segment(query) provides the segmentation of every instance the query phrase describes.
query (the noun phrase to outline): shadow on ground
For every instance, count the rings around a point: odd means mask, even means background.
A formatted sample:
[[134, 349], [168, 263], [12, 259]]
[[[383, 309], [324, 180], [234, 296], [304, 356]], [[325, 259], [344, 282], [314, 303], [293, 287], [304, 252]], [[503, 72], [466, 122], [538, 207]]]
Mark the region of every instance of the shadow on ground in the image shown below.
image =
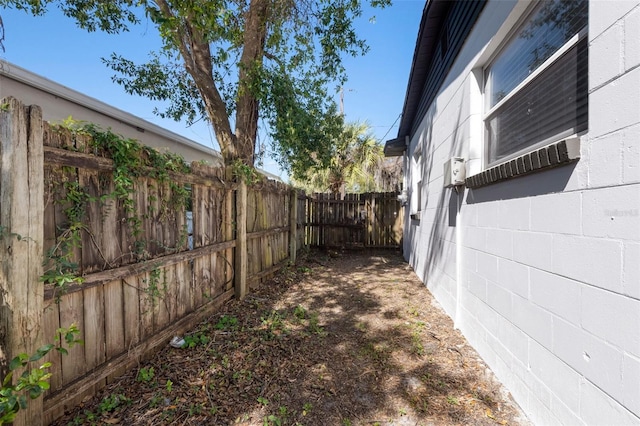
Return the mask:
[[264, 283], [243, 301], [230, 301], [221, 311], [185, 337], [190, 348], [164, 350], [149, 362], [112, 384], [97, 397], [67, 415], [58, 424], [109, 424], [290, 425], [379, 425], [518, 424], [518, 413], [476, 354], [452, 326], [452, 322], [434, 303], [430, 294], [397, 252], [381, 252], [311, 253], [294, 267], [289, 267], [275, 279]]

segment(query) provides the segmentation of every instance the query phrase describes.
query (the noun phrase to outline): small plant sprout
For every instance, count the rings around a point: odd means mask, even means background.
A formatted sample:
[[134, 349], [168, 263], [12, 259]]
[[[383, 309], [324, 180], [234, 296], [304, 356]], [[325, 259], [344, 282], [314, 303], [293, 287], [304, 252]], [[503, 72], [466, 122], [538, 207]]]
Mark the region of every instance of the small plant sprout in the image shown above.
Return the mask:
[[313, 407], [311, 403], [304, 403], [302, 411], [302, 415], [305, 416], [310, 413]]
[[139, 382], [149, 383], [154, 377], [155, 375], [154, 367], [150, 367], [148, 368], [141, 368], [138, 373], [136, 380]]
[[294, 315], [297, 319], [302, 320], [306, 318], [307, 313], [306, 309], [302, 306], [301, 305], [297, 305], [294, 310]]
[[459, 405], [460, 403], [458, 398], [450, 396], [447, 396], [447, 402], [452, 405]]
[[197, 346], [204, 346], [209, 343], [210, 339], [208, 336], [201, 332], [196, 333], [191, 335], [186, 335], [184, 338], [185, 344], [182, 348], [193, 348]]
[[229, 331], [234, 330], [237, 328], [238, 324], [238, 320], [237, 318], [233, 316], [223, 315], [217, 323], [216, 322], [215, 328], [218, 330], [222, 330]]

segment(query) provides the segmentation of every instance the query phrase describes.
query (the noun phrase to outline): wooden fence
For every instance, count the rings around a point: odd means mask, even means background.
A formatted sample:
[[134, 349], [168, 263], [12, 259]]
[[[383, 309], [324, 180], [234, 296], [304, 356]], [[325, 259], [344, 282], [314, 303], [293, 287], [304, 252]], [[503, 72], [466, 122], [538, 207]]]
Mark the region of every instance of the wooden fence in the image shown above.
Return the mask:
[[[172, 336], [182, 334], [210, 315], [223, 303], [235, 295], [243, 298], [249, 286], [269, 277], [295, 255], [298, 238], [298, 194], [285, 184], [269, 181], [248, 186], [231, 182], [224, 170], [193, 163], [189, 172], [170, 171], [162, 177], [152, 167], [137, 177], [115, 172], [116, 164], [85, 135], [52, 129], [42, 118], [39, 107], [26, 107], [12, 97], [2, 101], [4, 108], [0, 113], [1, 192], [0, 239], [3, 254], [0, 287], [4, 293], [0, 314], [0, 335], [5, 361], [22, 352], [33, 353], [41, 344], [52, 341], [58, 328], [78, 324], [85, 345], [73, 347], [66, 356], [51, 351], [44, 360], [52, 362], [50, 388], [42, 398], [30, 402], [29, 409], [21, 413], [16, 424], [46, 424], [62, 414], [65, 406], [73, 406], [139, 362], [141, 358], [168, 344]], [[40, 277], [48, 274], [51, 282], [70, 276], [72, 267], [83, 283], [67, 283], [63, 292], [52, 282], [43, 284]], [[131, 177], [133, 191], [123, 197], [114, 197], [124, 178]]]
[[[233, 297], [242, 298], [252, 286], [264, 281], [289, 261], [295, 261], [297, 249], [305, 245], [324, 246], [398, 247], [403, 217], [394, 193], [331, 196], [318, 194], [310, 198], [281, 183], [265, 181], [248, 186], [229, 178], [230, 172], [193, 162], [189, 169], [149, 167], [135, 173], [111, 153], [86, 134], [49, 127], [38, 106], [25, 106], [13, 98], [6, 98], [0, 113], [0, 248], [2, 255], [0, 273], [0, 361], [6, 362], [19, 353], [32, 353], [43, 344], [52, 341], [58, 328], [77, 324], [85, 344], [71, 348], [66, 356], [52, 351], [42, 360], [52, 362], [50, 388], [42, 398], [34, 399], [15, 421], [18, 426], [46, 424], [129, 369], [156, 350], [167, 345], [173, 335], [181, 335], [215, 312], [221, 304]], [[136, 154], [155, 165], [152, 152], [142, 150]], [[83, 283], [67, 282], [62, 288], [58, 284], [79, 275]]]
[[306, 243], [311, 246], [355, 248], [399, 248], [401, 244], [403, 221], [402, 206], [395, 192], [386, 192], [382, 193], [345, 194], [343, 198], [340, 194], [320, 193], [314, 194], [309, 200], [306, 212]]

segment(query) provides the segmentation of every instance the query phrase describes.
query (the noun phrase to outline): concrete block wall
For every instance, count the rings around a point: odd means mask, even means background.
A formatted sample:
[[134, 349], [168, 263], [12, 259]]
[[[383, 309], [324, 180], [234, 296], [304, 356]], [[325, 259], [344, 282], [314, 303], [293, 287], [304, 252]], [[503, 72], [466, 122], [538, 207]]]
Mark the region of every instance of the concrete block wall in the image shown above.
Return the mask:
[[440, 93], [410, 144], [409, 153], [421, 146], [430, 166], [420, 177], [412, 173], [409, 179], [423, 178], [423, 210], [420, 221], [406, 220], [405, 251], [409, 262], [475, 348], [535, 424], [589, 424], [623, 425], [640, 424], [640, 4], [636, 1], [617, 0], [589, 2], [589, 130], [581, 138], [581, 159], [574, 164], [465, 192], [459, 215], [454, 201], [458, 196], [451, 190], [442, 188], [442, 163], [451, 156], [462, 155], [474, 162], [482, 151], [473, 96], [478, 80], [473, 76], [494, 37], [518, 9], [518, 2], [489, 1]]

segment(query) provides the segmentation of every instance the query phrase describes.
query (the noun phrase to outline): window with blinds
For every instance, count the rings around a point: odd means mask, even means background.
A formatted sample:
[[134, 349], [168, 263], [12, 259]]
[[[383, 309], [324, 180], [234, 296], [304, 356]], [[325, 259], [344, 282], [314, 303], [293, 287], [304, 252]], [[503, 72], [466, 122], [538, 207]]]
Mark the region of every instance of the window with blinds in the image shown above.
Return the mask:
[[588, 2], [584, 0], [546, 0], [539, 3], [485, 69], [485, 85], [484, 90], [487, 151], [487, 164], [491, 165], [512, 158], [529, 150], [586, 130], [588, 122], [588, 53], [587, 38]]

